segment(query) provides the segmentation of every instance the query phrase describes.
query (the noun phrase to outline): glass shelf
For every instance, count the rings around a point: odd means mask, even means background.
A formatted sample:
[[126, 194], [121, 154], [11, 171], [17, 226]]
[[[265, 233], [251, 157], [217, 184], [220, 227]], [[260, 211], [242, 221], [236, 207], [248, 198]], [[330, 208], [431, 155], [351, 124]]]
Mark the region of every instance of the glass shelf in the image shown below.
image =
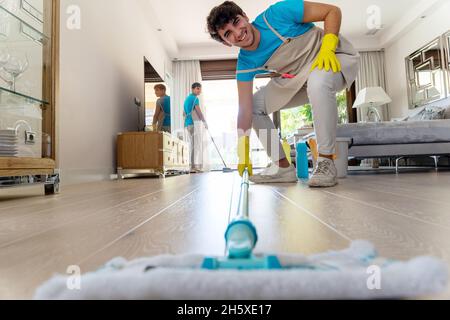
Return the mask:
[[24, 14], [22, 5], [29, 2], [22, 0], [5, 0], [0, 6], [0, 51], [5, 52], [11, 56], [28, 62], [28, 66], [23, 74], [15, 80], [15, 88], [12, 84], [13, 79], [11, 75], [6, 72], [6, 67], [0, 69], [0, 90], [38, 103], [49, 104], [44, 101], [43, 88], [43, 80], [45, 52], [49, 50], [51, 43], [50, 39], [40, 31], [27, 22], [17, 16], [10, 10], [17, 10], [13, 12]]
[[14, 99], [16, 103], [17, 102], [21, 101], [20, 102], [34, 103], [40, 104], [44, 106], [48, 106], [50, 103], [47, 101], [39, 99], [23, 94], [11, 91], [11, 90], [0, 86], [0, 109], [3, 105], [5, 97], [9, 97]]
[[0, 38], [1, 42], [9, 42], [30, 41], [34, 41], [42, 45], [49, 41], [49, 37], [13, 13], [9, 11], [0, 4]]

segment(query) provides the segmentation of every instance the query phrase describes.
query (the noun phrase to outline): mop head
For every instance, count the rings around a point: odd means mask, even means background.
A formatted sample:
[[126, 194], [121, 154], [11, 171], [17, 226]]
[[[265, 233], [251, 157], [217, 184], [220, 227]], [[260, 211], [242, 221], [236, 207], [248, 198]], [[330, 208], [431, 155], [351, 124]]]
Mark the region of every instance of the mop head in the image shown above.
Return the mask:
[[284, 269], [249, 271], [227, 270], [211, 271], [200, 268], [205, 257], [197, 255], [173, 256], [162, 256], [138, 259], [129, 262], [121, 258], [114, 259], [99, 271], [82, 275], [79, 290], [69, 290], [67, 284], [70, 279], [64, 276], [56, 276], [36, 290], [35, 299], [86, 299], [90, 300], [117, 299], [209, 300], [289, 300], [312, 299], [365, 299], [396, 298], [416, 298], [440, 293], [447, 288], [447, 268], [446, 264], [432, 257], [419, 257], [406, 262], [394, 261], [378, 257], [373, 245], [365, 241], [354, 241], [348, 249], [309, 256], [285, 254], [277, 255]]

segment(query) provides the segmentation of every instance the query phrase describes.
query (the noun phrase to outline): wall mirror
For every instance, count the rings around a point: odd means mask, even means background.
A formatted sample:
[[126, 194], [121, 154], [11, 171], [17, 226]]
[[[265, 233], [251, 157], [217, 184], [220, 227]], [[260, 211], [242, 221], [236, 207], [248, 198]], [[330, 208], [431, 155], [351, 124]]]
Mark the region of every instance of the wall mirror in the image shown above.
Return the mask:
[[[408, 81], [408, 85], [409, 107], [412, 109], [447, 97], [448, 93], [447, 75], [448, 65], [445, 58], [444, 43], [444, 37], [439, 37], [406, 58], [406, 62]], [[449, 39], [445, 39], [447, 42]]]

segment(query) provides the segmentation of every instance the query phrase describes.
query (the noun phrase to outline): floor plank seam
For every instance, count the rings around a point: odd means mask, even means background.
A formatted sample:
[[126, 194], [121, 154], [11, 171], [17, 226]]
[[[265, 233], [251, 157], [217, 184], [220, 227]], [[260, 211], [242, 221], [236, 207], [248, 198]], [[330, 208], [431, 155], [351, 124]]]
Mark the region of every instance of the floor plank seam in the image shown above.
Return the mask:
[[282, 198], [286, 200], [294, 206], [305, 213], [325, 226], [333, 231], [346, 240], [350, 242], [354, 240], [349, 237], [334, 227], [330, 225], [318, 217], [313, 213], [307, 209], [302, 207], [292, 200], [286, 196], [282, 194], [274, 188], [272, 188], [272, 191]]
[[105, 250], [135, 231], [156, 218], [179, 203], [187, 198], [200, 189], [200, 187], [198, 187], [194, 189], [194, 190], [187, 194], [168, 206], [164, 208], [148, 219], [142, 222], [128, 231], [111, 242], [103, 247], [84, 258], [78, 263], [78, 266], [82, 264], [90, 258], [101, 252]]
[[[67, 201], [64, 197], [65, 193], [61, 193], [63, 194], [56, 195], [52, 197], [50, 197], [42, 195], [33, 197], [38, 198], [41, 200], [44, 198], [44, 199], [53, 200], [55, 199], [59, 201]], [[34, 205], [32, 204], [24, 206], [25, 205], [21, 204], [19, 205], [15, 205], [8, 207], [0, 208], [0, 215], [2, 211], [7, 210], [18, 208], [24, 208], [31, 207]], [[105, 194], [105, 196], [115, 195], [118, 194], [132, 191], [132, 189], [128, 190], [122, 190], [122, 191]], [[87, 199], [84, 199], [73, 203], [69, 203], [68, 205], [77, 204], [90, 201], [93, 199], [91, 198]], [[53, 208], [58, 208], [66, 206], [66, 204], [62, 205], [64, 206], [55, 207]], [[72, 196], [78, 196], [76, 194]], [[24, 199], [28, 200], [30, 199], [26, 198]], [[45, 211], [49, 209], [46, 209], [42, 211]], [[134, 186], [133, 189], [135, 188]]]
[[[165, 187], [157, 191], [140, 196], [120, 203], [116, 205], [105, 208], [95, 212], [84, 215], [85, 216], [75, 218], [55, 226], [54, 227], [37, 232], [22, 238], [11, 241], [5, 244], [0, 244], [0, 248], [4, 248], [15, 244], [16, 243], [38, 236], [45, 233], [65, 226], [82, 220], [88, 218], [94, 214], [96, 214], [104, 212], [138, 200], [169, 190], [178, 188], [180, 186], [175, 184], [170, 186], [170, 188]], [[196, 184], [197, 181], [192, 181]]]
[[[376, 180], [372, 179], [371, 181], [370, 179], [370, 184], [379, 185], [377, 186], [383, 187], [387, 186], [389, 187], [393, 187], [411, 192], [415, 192], [418, 190], [411, 189], [409, 185], [415, 181], [397, 180], [392, 182], [394, 183], [390, 183], [385, 180]], [[421, 184], [422, 187], [427, 188], [436, 188], [435, 184]], [[437, 188], [441, 190], [441, 189], [442, 188], [438, 187]], [[419, 179], [419, 177], [416, 178]]]
[[422, 198], [413, 196], [406, 195], [399, 193], [395, 192], [391, 192], [379, 190], [364, 186], [360, 186], [360, 188], [369, 191], [371, 191], [379, 193], [393, 195], [410, 199], [414, 200], [418, 200], [435, 204], [439, 204], [443, 205], [448, 206], [450, 207], [450, 203], [443, 202], [435, 200], [431, 200], [426, 198]]
[[321, 191], [324, 193], [340, 198], [348, 200], [373, 208], [390, 213], [406, 218], [412, 220], [426, 224], [441, 228], [448, 230], [450, 230], [450, 227], [448, 227], [438, 224], [434, 223], [418, 218], [410, 216], [407, 215], [397, 211], [388, 209], [374, 205], [371, 204], [363, 201], [358, 200], [345, 196], [341, 195], [328, 191]]
[[0, 248], [4, 248], [15, 244], [16, 243], [41, 235], [45, 233], [65, 226], [82, 220], [87, 218], [92, 215], [101, 213], [121, 206], [156, 194], [168, 190], [166, 189], [160, 189], [160, 190], [123, 202], [114, 206], [105, 208], [98, 211], [93, 212], [84, 216], [78, 217], [67, 221], [51, 228], [40, 231], [19, 239], [9, 242], [5, 244], [0, 244]]
[[[40, 213], [53, 210], [72, 206], [72, 205], [76, 205], [103, 198], [104, 197], [108, 197], [118, 195], [123, 193], [132, 192], [136, 190], [137, 189], [143, 189], [147, 187], [148, 186], [134, 186], [128, 190], [124, 190], [116, 192], [110, 193], [108, 193], [102, 196], [98, 197], [94, 197], [87, 199], [85, 199], [71, 203], [67, 204], [63, 204], [63, 205], [42, 210], [34, 212], [32, 213]], [[22, 205], [15, 205], [17, 206], [13, 206], [4, 208], [0, 208], [0, 217], [2, 212], [2, 211], [11, 209], [16, 208], [27, 208]], [[62, 198], [56, 198], [57, 200], [64, 201], [64, 199]], [[34, 204], [29, 205], [32, 207], [33, 205]], [[45, 196], [40, 196], [43, 197]], [[48, 199], [51, 200], [53, 199]]]

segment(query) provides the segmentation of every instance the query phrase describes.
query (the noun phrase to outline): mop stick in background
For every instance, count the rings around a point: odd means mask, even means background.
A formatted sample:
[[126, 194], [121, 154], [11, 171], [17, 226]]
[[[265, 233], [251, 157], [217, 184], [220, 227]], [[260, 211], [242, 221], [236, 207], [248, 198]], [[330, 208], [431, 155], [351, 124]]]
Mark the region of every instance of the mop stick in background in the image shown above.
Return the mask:
[[225, 161], [211, 133], [209, 130], [209, 126], [207, 125], [205, 125], [206, 131], [207, 129], [208, 134], [212, 141], [222, 161], [224, 166], [223, 171], [225, 173], [233, 172], [233, 170], [227, 166]]

